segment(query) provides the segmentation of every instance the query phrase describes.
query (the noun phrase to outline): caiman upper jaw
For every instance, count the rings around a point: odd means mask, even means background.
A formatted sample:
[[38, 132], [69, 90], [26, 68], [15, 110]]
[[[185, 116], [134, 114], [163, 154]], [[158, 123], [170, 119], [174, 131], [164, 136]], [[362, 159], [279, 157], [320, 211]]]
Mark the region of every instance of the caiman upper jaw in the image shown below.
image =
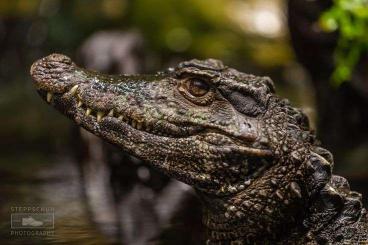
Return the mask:
[[[170, 127], [171, 130], [169, 134], [163, 130], [156, 123], [160, 120], [151, 118], [150, 121], [139, 115], [139, 103], [132, 100], [133, 94], [126, 94], [130, 87], [129, 82], [133, 87], [138, 84], [136, 76], [124, 76], [121, 81], [127, 85], [124, 93], [114, 92], [122, 88], [118, 84], [116, 87], [108, 76], [102, 78], [99, 74], [87, 71], [76, 66], [69, 57], [61, 54], [52, 54], [34, 62], [30, 70], [31, 75], [35, 86], [39, 93], [48, 103], [52, 103], [53, 106], [79, 123], [80, 119], [76, 119], [76, 115], [83, 115], [87, 120], [93, 118], [99, 123], [104, 117], [108, 116], [131, 126], [136, 129], [148, 132], [154, 129], [154, 134], [161, 136], [183, 137], [190, 135], [185, 135], [186, 131], [179, 127], [167, 124], [166, 127]], [[186, 132], [191, 134], [198, 130], [198, 127], [188, 128]], [[136, 94], [140, 93], [137, 87]], [[119, 78], [115, 79], [119, 82]], [[89, 126], [93, 124], [89, 123]]]

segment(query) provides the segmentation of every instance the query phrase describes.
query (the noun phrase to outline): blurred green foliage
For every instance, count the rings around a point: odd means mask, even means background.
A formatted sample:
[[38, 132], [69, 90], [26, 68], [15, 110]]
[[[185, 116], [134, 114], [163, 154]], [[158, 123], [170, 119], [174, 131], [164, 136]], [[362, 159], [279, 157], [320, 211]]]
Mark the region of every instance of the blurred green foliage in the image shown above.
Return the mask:
[[[50, 0], [12, 0], [0, 2], [0, 16], [15, 16], [47, 23], [47, 37], [43, 45], [49, 48], [73, 53], [86, 37], [99, 30], [114, 29], [124, 30], [135, 29], [143, 33], [148, 49], [164, 59], [174, 56], [205, 58], [211, 57], [221, 59], [234, 65], [247, 65], [272, 68], [283, 66], [292, 60], [292, 53], [286, 39], [286, 30], [277, 30], [273, 37], [261, 32], [270, 30], [273, 26], [263, 26], [263, 30], [256, 31], [254, 20], [262, 8], [268, 10], [266, 17], [270, 16], [280, 22], [279, 25], [283, 25], [284, 17], [281, 9], [283, 0], [276, 0], [271, 2], [263, 0], [168, 0], [76, 0], [72, 1]], [[262, 22], [268, 22], [265, 18]]]
[[368, 48], [368, 0], [334, 0], [334, 4], [331, 8], [321, 15], [320, 20], [320, 25], [324, 31], [330, 32], [339, 31], [339, 36], [337, 46], [335, 52], [335, 62], [336, 66], [331, 78], [334, 85], [338, 86], [343, 82], [350, 79], [355, 66], [359, 61], [363, 53], [367, 52]]
[[[153, 65], [149, 66], [150, 71], [155, 71], [180, 60], [195, 58], [219, 58], [227, 64], [243, 71], [262, 75], [267, 74], [282, 84], [285, 69], [294, 61], [291, 49], [288, 42], [286, 22], [284, 11], [284, 0], [137, 0], [131, 1], [125, 0], [0, 0], [0, 111], [8, 116], [0, 122], [0, 134], [6, 138], [3, 142], [10, 142], [15, 153], [21, 143], [23, 148], [37, 147], [46, 145], [51, 148], [66, 145], [70, 122], [52, 110], [40, 100], [33, 88], [29, 74], [29, 68], [33, 61], [52, 52], [65, 53], [78, 62], [78, 49], [88, 37], [99, 31], [137, 31], [143, 36], [146, 50], [142, 50]], [[301, 101], [300, 96], [295, 96], [297, 101]]]

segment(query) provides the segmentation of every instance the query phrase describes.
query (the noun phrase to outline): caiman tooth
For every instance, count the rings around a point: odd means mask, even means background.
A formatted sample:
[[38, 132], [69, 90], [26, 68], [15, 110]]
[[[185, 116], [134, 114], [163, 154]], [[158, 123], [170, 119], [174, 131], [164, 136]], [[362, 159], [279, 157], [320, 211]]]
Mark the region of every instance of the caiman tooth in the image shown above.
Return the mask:
[[105, 115], [104, 112], [99, 111], [98, 113], [97, 111], [97, 122], [100, 122], [104, 116]]
[[85, 115], [88, 116], [91, 114], [92, 110], [93, 109], [87, 108]]
[[77, 107], [81, 107], [83, 104], [83, 102], [82, 101], [78, 101]]
[[74, 85], [76, 86], [73, 86], [70, 90], [71, 95], [75, 95], [77, 91], [78, 87], [78, 85]]
[[47, 92], [47, 102], [50, 103], [53, 96], [53, 93], [49, 92]]
[[115, 110], [111, 109], [108, 114], [108, 116], [113, 117], [114, 115], [114, 111]]

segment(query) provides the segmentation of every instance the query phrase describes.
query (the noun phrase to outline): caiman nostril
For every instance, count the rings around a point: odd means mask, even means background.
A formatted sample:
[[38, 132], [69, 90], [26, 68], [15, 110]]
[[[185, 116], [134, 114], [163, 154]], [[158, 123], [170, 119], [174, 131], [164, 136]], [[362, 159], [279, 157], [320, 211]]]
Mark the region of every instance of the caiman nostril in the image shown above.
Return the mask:
[[57, 65], [58, 63], [62, 64], [71, 65], [72, 63], [71, 59], [67, 56], [62, 54], [54, 53], [55, 54], [51, 54], [41, 59], [40, 61], [45, 64]]

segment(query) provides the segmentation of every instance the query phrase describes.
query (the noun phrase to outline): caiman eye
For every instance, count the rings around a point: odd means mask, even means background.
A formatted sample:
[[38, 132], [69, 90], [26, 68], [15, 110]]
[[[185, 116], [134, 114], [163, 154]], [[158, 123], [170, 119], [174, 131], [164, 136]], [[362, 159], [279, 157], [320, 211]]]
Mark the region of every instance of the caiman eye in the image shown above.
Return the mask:
[[210, 89], [210, 87], [208, 83], [202, 80], [198, 79], [191, 79], [184, 82], [184, 86], [186, 86], [186, 89], [190, 95], [197, 97], [201, 97], [208, 93]]
[[179, 84], [178, 89], [185, 98], [189, 100], [193, 103], [204, 106], [210, 104], [213, 100], [214, 99], [213, 90], [210, 84], [206, 81], [202, 79], [198, 78], [189, 78], [179, 82]]

